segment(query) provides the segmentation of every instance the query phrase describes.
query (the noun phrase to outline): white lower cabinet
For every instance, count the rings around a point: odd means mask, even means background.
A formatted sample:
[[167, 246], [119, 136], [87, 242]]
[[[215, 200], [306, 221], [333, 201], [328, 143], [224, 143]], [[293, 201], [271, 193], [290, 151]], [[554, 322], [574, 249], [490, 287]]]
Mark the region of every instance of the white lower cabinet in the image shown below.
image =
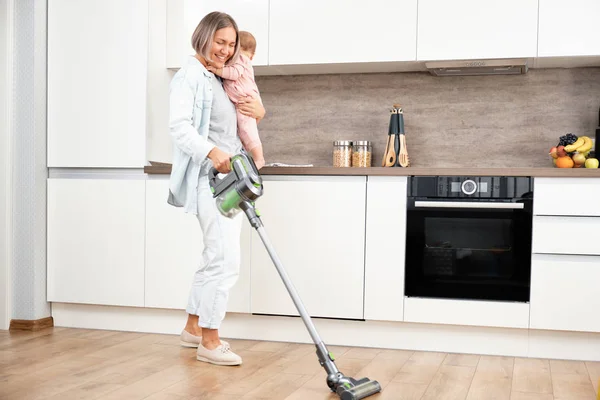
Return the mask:
[[407, 177], [368, 176], [367, 193], [366, 237], [365, 277], [365, 319], [370, 320], [403, 321], [403, 315], [406, 223]]
[[[365, 216], [366, 176], [297, 176], [291, 177], [265, 176], [264, 181], [264, 194], [257, 202], [267, 235], [306, 308], [311, 316], [320, 317], [363, 319]], [[252, 272], [251, 281], [251, 313], [281, 315], [299, 315], [278, 273], [257, 232], [252, 232], [251, 257]]]
[[513, 328], [528, 328], [529, 322], [529, 303], [482, 301], [453, 300], [445, 299], [431, 299], [406, 297], [404, 307], [404, 321], [409, 322], [477, 326]]
[[600, 184], [600, 178], [534, 178], [534, 203], [533, 210], [535, 215], [560, 216], [596, 216], [600, 217]]
[[144, 272], [145, 180], [108, 179], [48, 179], [47, 234], [47, 300], [53, 302], [124, 306], [144, 306]]
[[[196, 216], [184, 212], [182, 208], [174, 207], [167, 203], [169, 179], [153, 179], [146, 182], [146, 240], [145, 307], [175, 309], [185, 309], [195, 273], [200, 266], [203, 247], [202, 233]], [[250, 313], [250, 276], [249, 253], [250, 227], [246, 220], [243, 224], [241, 239], [241, 263], [238, 281], [230, 293], [227, 311], [231, 312]]]
[[533, 230], [532, 253], [560, 254], [583, 255], [600, 255], [600, 243], [597, 233], [600, 229], [600, 217], [574, 216], [539, 216], [537, 215], [533, 217]]
[[535, 329], [574, 331], [600, 332], [600, 256], [554, 255], [534, 254], [532, 258], [531, 311], [530, 328]]

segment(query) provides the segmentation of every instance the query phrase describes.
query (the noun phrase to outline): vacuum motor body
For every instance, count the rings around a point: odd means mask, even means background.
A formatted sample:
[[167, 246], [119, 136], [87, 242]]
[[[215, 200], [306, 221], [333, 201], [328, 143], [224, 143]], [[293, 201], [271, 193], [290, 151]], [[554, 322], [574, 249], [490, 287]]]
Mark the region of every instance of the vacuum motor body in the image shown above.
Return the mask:
[[231, 162], [231, 172], [221, 178], [217, 169], [211, 168], [209, 175], [209, 183], [219, 211], [226, 217], [231, 218], [238, 214], [241, 211], [254, 206], [254, 201], [263, 194], [263, 188], [262, 179], [254, 162], [251, 157], [247, 153], [243, 152], [232, 157]]

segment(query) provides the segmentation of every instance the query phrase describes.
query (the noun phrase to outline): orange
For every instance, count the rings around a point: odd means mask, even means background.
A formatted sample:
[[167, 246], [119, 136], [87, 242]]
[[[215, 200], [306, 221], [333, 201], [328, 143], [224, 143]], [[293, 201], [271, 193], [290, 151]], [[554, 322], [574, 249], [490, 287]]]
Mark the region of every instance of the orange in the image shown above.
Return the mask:
[[573, 160], [568, 156], [564, 156], [557, 159], [556, 160], [556, 166], [559, 168], [573, 168], [574, 164]]

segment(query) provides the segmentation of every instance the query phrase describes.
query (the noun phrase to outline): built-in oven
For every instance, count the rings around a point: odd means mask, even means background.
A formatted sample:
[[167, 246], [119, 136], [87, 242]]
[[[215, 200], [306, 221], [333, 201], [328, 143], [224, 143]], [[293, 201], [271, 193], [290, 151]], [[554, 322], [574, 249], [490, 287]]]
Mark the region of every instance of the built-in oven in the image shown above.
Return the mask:
[[530, 294], [533, 188], [533, 180], [529, 177], [474, 177], [442, 176], [413, 176], [408, 180], [407, 233], [405, 268], [405, 295], [411, 297], [529, 302]]

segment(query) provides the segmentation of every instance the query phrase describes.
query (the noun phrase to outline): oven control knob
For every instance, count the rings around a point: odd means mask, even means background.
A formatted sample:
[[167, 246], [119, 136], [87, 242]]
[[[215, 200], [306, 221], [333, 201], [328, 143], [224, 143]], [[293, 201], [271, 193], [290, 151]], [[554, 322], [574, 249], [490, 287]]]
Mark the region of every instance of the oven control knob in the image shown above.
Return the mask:
[[467, 195], [470, 195], [476, 192], [477, 188], [477, 184], [472, 180], [466, 180], [462, 183], [461, 188], [463, 193]]

